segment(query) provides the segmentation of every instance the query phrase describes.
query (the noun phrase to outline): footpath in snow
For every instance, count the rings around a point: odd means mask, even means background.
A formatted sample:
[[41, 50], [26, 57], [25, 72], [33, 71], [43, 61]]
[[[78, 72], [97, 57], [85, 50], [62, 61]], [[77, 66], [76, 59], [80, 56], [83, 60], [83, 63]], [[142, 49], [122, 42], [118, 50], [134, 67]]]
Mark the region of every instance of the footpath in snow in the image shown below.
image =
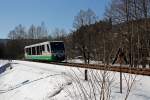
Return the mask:
[[[100, 98], [100, 90], [102, 78], [101, 75], [104, 71], [88, 70], [89, 78], [89, 80], [88, 81], [84, 81], [84, 69], [69, 67], [57, 65], [47, 64], [34, 62], [22, 61], [13, 61], [11, 65], [12, 69], [6, 71], [0, 74], [0, 100], [94, 100], [96, 96], [96, 98]], [[137, 75], [135, 79], [135, 82], [133, 86], [129, 95], [128, 100], [150, 100], [150, 77], [148, 76], [143, 76]], [[107, 74], [110, 78], [111, 79], [111, 83], [110, 88], [111, 88], [110, 97], [111, 100], [124, 100], [127, 93], [127, 84], [126, 80], [134, 78], [134, 75], [123, 74], [123, 92], [121, 95], [119, 92], [119, 73], [115, 72], [107, 72]], [[107, 77], [105, 82], [110, 81]], [[98, 80], [94, 77], [96, 77], [99, 76]], [[97, 84], [98, 85], [93, 85], [93, 84]]]

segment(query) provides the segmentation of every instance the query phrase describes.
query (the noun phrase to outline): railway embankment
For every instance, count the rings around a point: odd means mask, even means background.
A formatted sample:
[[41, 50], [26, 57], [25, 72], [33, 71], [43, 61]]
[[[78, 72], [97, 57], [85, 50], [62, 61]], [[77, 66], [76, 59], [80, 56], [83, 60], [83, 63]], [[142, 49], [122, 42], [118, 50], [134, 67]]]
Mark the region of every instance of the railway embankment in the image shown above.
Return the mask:
[[7, 68], [11, 67], [11, 63], [10, 62], [6, 62], [6, 63], [0, 65], [0, 74], [1, 74], [7, 70]]

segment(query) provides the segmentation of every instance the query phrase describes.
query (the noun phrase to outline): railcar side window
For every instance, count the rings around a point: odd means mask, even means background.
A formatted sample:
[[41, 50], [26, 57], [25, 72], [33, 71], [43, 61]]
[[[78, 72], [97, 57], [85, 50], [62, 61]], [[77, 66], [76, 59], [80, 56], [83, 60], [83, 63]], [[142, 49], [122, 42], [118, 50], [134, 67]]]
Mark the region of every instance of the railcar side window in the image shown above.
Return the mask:
[[36, 55], [35, 47], [32, 47], [32, 55]]
[[42, 46], [40, 46], [40, 55], [42, 55]]
[[26, 48], [25, 51], [26, 49], [26, 54], [29, 55], [31, 55], [31, 48]]
[[28, 47], [27, 50], [27, 55], [30, 55], [30, 52]]
[[26, 47], [25, 51], [28, 56], [29, 53], [29, 49], [27, 48]]
[[35, 47], [37, 48], [37, 55], [40, 55], [40, 46]]
[[49, 53], [50, 51], [50, 49], [48, 44], [47, 43], [47, 49]]
[[29, 55], [31, 55], [31, 48], [27, 48], [29, 49]]
[[29, 56], [29, 48], [27, 48], [27, 53]]
[[42, 45], [42, 51], [45, 51], [45, 47], [46, 46]]

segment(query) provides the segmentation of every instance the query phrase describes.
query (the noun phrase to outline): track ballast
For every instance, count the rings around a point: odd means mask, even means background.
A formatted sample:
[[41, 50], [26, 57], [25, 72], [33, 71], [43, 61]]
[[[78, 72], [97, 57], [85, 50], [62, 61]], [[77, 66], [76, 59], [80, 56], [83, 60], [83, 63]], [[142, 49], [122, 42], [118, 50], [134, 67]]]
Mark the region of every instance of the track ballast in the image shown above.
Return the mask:
[[123, 66], [124, 65], [120, 66], [109, 65], [95, 64], [89, 64], [75, 63], [61, 62], [41, 62], [44, 63], [52, 64], [59, 65], [68, 66], [73, 67], [84, 68], [91, 69], [102, 70], [111, 71], [120, 72], [134, 74], [141, 75], [150, 76], [150, 69], [148, 68], [139, 68], [135, 67]]

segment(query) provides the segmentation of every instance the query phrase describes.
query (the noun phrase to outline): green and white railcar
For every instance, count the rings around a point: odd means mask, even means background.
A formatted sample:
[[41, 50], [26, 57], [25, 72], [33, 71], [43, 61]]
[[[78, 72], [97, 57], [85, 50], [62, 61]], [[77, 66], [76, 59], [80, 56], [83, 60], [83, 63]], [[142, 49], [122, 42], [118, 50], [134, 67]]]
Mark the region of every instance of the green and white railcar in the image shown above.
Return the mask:
[[65, 53], [64, 42], [62, 41], [49, 41], [41, 43], [40, 43], [27, 46], [26, 45], [24, 49], [25, 51], [25, 59], [30, 60], [46, 61], [61, 61], [65, 59]]

